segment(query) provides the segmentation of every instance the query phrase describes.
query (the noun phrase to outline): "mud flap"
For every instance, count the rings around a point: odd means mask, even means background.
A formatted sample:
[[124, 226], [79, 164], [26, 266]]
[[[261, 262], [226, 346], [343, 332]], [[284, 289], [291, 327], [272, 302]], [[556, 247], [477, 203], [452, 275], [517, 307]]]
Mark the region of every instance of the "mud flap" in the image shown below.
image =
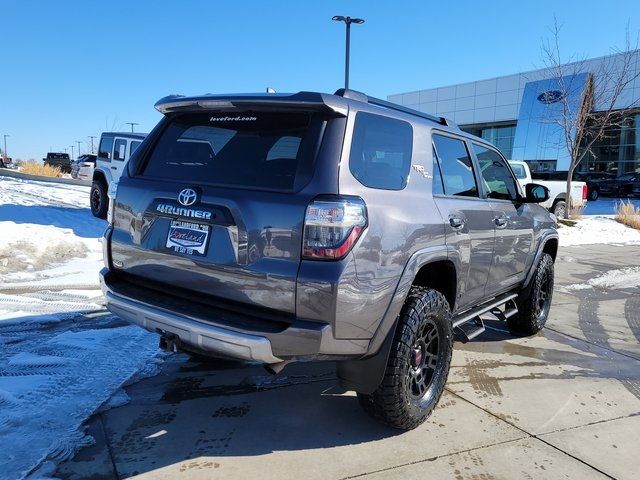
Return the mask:
[[382, 381], [387, 364], [396, 329], [397, 321], [390, 330], [384, 342], [378, 352], [371, 356], [362, 359], [341, 361], [337, 362], [337, 366], [336, 373], [342, 387], [346, 390], [351, 390], [365, 394], [371, 394], [376, 390]]

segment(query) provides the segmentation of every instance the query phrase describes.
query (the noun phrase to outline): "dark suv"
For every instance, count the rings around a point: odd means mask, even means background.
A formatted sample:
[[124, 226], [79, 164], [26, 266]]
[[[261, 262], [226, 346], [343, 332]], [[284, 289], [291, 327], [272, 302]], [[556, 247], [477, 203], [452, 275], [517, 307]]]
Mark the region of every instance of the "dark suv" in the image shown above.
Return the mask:
[[53, 152], [49, 152], [43, 160], [44, 166], [58, 167], [64, 173], [71, 173], [72, 166], [71, 161], [69, 154], [65, 153]]
[[275, 374], [291, 361], [334, 360], [343, 387], [356, 391], [364, 410], [395, 428], [410, 429], [423, 422], [435, 406], [447, 380], [455, 332], [465, 342], [484, 331], [483, 316], [505, 320], [512, 331], [532, 335], [544, 326], [550, 307], [558, 239], [553, 217], [536, 203], [548, 199], [547, 188], [530, 183], [524, 195], [508, 164], [496, 148], [445, 120], [346, 89], [332, 95], [319, 93], [167, 97], [155, 104], [164, 117], [131, 158], [110, 201], [101, 278], [108, 309], [121, 317], [160, 334], [165, 349], [263, 362]]

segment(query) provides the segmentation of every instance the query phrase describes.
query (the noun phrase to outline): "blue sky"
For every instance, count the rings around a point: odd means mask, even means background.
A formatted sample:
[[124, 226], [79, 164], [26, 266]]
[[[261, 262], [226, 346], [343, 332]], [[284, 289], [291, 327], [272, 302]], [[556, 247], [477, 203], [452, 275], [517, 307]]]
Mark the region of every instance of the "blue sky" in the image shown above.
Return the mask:
[[0, 134], [10, 134], [6, 144], [11, 157], [42, 159], [50, 148], [58, 152], [80, 140], [85, 151], [89, 135], [99, 136], [100, 131], [129, 129], [125, 122], [140, 122], [139, 131], [150, 131], [161, 117], [152, 107], [157, 99], [171, 93], [189, 94], [262, 91], [270, 85], [280, 92], [307, 90], [333, 91], [343, 85], [344, 26], [330, 20], [335, 14], [365, 17], [366, 23], [352, 29], [351, 87], [378, 96], [503, 75], [541, 66], [540, 46], [556, 14], [562, 26], [562, 46], [565, 53], [588, 57], [604, 55], [623, 42], [626, 22], [636, 34], [640, 28], [637, 0], [609, 2], [595, 1], [414, 1], [170, 1], [63, 1], [3, 0], [1, 11], [0, 63], [3, 73], [0, 79]]

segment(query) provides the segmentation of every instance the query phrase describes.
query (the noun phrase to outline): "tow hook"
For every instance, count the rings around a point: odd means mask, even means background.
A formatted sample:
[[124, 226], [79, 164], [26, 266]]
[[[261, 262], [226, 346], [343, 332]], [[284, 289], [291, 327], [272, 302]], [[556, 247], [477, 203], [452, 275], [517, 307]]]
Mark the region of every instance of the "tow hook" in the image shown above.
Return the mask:
[[177, 335], [166, 332], [160, 332], [159, 348], [167, 352], [177, 352], [178, 350], [179, 337]]

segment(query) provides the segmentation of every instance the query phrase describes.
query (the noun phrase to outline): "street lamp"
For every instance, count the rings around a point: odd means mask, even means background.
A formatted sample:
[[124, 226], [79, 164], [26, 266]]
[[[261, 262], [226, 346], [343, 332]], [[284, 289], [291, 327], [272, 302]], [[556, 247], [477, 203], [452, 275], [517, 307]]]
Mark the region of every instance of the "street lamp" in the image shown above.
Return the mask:
[[97, 137], [95, 136], [89, 136], [89, 137], [91, 140], [91, 154], [95, 153], [94, 152], [94, 145], [93, 140]]
[[79, 141], [76, 141], [76, 142], [78, 146], [78, 158], [80, 155], [80, 144], [83, 142]]
[[331, 20], [342, 22], [344, 22], [346, 26], [346, 44], [345, 67], [345, 89], [349, 89], [349, 68], [350, 46], [350, 30], [351, 24], [363, 24], [365, 20], [360, 18], [355, 18], [340, 16], [333, 16]]
[[74, 147], [75, 149], [74, 145], [72, 145], [70, 146], [71, 150], [71, 158], [72, 160], [75, 158], [74, 151]]
[[139, 125], [139, 123], [133, 122], [124, 122], [127, 124], [131, 126], [131, 131], [133, 134], [134, 130], [134, 125]]
[[4, 156], [8, 158], [9, 158], [9, 156], [7, 152], [6, 139], [6, 138], [10, 136], [11, 135], [5, 134], [3, 135], [4, 141]]

